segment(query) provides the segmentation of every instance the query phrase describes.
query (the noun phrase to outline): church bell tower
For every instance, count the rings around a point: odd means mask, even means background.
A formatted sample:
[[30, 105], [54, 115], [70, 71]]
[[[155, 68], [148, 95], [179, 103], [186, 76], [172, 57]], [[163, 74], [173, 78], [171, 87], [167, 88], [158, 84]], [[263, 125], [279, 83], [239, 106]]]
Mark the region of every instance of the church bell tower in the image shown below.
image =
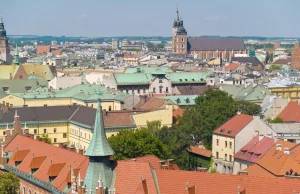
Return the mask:
[[0, 60], [4, 61], [6, 64], [10, 64], [12, 60], [10, 54], [10, 49], [8, 43], [8, 39], [6, 35], [6, 31], [4, 27], [3, 17], [1, 15], [0, 18]]
[[180, 19], [178, 7], [177, 5], [176, 16], [176, 17], [173, 23], [173, 28], [172, 45], [172, 52], [175, 54], [187, 54], [187, 45], [188, 47], [187, 40], [187, 32], [183, 25], [183, 21], [181, 17]]

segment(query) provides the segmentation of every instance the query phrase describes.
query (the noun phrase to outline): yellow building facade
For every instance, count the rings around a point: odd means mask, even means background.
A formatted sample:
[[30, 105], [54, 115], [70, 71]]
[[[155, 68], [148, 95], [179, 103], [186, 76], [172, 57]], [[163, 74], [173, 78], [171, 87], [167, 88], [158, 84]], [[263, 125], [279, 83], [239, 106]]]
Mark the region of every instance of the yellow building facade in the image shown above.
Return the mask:
[[293, 101], [299, 100], [300, 98], [300, 86], [291, 86], [289, 87], [280, 87], [272, 88], [268, 88], [271, 92], [273, 95], [280, 96], [284, 98], [289, 98]]
[[[26, 106], [31, 107], [52, 106], [66, 106], [75, 104], [80, 105], [92, 107], [96, 108], [97, 106], [97, 102], [86, 102], [79, 100], [71, 98], [36, 98], [24, 99], [21, 97], [10, 94], [0, 99], [0, 102], [6, 104], [8, 103], [10, 106], [15, 107], [21, 107]], [[110, 110], [121, 110], [121, 102], [116, 100], [106, 100], [101, 103], [103, 109]]]

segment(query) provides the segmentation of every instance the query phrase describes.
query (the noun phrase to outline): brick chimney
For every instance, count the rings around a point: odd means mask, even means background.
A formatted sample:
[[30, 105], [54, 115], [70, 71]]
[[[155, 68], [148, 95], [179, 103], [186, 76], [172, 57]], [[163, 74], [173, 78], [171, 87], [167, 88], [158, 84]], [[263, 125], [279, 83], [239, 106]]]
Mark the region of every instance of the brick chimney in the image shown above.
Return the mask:
[[282, 145], [280, 144], [276, 144], [276, 151], [282, 151]]
[[78, 152], [80, 155], [84, 155], [84, 150], [83, 149], [79, 149]]

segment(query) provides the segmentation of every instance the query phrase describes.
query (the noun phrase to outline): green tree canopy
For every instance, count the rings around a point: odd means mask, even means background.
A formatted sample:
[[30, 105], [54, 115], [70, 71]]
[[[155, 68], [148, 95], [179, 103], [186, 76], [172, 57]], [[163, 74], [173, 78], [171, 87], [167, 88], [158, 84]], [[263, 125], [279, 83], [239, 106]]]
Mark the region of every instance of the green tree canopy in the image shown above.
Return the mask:
[[112, 136], [108, 139], [110, 144], [115, 152], [114, 158], [120, 160], [128, 158], [131, 158], [143, 156], [152, 154], [153, 155], [157, 156], [159, 158], [164, 159], [168, 158], [169, 154], [169, 152], [168, 148], [164, 143], [163, 145], [162, 141], [152, 134], [150, 130], [145, 129], [142, 129], [138, 130], [123, 130], [119, 132], [116, 136]]
[[0, 193], [3, 194], [15, 194], [19, 193], [20, 181], [18, 177], [14, 174], [9, 172], [7, 173], [1, 173], [0, 176]]
[[271, 123], [283, 123], [284, 122], [282, 118], [279, 116], [275, 117], [274, 119], [268, 118], [267, 119], [268, 122]]
[[42, 141], [44, 139], [46, 143], [51, 144], [52, 142], [51, 138], [49, 138], [48, 134], [42, 134], [39, 140]]
[[261, 106], [249, 102], [241, 101], [236, 101], [227, 93], [223, 91], [219, 90], [214, 90], [210, 89], [203, 95], [196, 98], [196, 105], [193, 107], [186, 110], [185, 111], [182, 118], [179, 118], [179, 122], [178, 127], [182, 128], [190, 136], [194, 137], [194, 142], [202, 142], [206, 148], [211, 149], [212, 135], [213, 130], [214, 130], [235, 115], [239, 111], [245, 114], [255, 115], [259, 115], [261, 111]]

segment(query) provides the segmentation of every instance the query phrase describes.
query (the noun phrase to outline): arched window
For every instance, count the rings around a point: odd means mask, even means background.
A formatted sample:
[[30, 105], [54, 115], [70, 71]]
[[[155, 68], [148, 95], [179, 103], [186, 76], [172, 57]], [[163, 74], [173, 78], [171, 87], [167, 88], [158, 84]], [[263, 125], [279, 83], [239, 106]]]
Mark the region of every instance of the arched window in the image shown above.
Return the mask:
[[28, 194], [32, 194], [31, 189], [29, 189], [28, 192]]
[[26, 194], [26, 189], [27, 188], [23, 187], [23, 194]]

